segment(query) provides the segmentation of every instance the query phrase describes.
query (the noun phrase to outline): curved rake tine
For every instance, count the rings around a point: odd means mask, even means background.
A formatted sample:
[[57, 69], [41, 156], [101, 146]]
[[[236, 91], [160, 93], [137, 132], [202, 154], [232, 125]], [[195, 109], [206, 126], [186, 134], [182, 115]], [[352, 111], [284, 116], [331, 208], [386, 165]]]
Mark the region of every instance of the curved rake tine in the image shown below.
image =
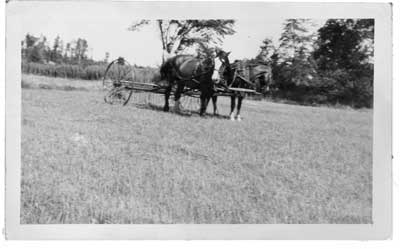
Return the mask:
[[149, 105], [153, 104], [154, 106], [155, 103], [153, 94], [149, 93], [148, 92], [147, 99], [147, 104]]
[[193, 100], [191, 99], [189, 99], [189, 109], [192, 110], [193, 106]]
[[129, 101], [133, 93], [133, 92], [131, 89], [130, 92], [128, 96], [128, 97], [123, 104], [124, 107]]

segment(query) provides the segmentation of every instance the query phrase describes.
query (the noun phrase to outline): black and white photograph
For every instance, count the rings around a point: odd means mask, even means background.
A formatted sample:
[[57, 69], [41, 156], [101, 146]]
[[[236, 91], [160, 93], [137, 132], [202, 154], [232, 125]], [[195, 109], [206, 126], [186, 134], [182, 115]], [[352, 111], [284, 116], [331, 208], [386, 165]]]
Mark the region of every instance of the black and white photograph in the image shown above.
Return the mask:
[[[375, 86], [376, 18], [360, 15], [341, 17], [325, 15], [318, 17], [267, 14], [268, 6], [264, 3], [266, 14], [210, 17], [146, 14], [141, 13], [141, 4], [107, 2], [78, 4], [74, 2], [55, 3], [50, 2], [22, 3], [15, 10], [19, 17], [18, 32], [20, 83], [20, 151], [19, 225], [100, 224], [351, 224], [373, 225], [373, 185]], [[173, 13], [192, 8], [183, 2], [177, 5]], [[152, 3], [157, 13], [168, 5]]]

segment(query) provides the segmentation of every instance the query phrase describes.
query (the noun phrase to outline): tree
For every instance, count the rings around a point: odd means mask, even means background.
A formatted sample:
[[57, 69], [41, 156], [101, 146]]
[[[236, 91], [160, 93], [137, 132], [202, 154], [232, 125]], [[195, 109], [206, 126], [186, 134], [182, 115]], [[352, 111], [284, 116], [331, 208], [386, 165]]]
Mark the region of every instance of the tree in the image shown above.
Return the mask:
[[110, 57], [110, 53], [108, 52], [106, 52], [105, 55], [105, 57], [103, 61], [104, 63], [108, 63], [109, 57]]
[[22, 42], [21, 50], [22, 58], [28, 61], [32, 61], [32, 55], [34, 48], [34, 46], [39, 39], [39, 38], [36, 37], [28, 33], [28, 34], [25, 35], [25, 39]]
[[280, 44], [278, 48], [278, 55], [280, 62], [288, 61], [298, 55], [301, 50], [306, 56], [310, 55], [313, 48], [313, 42], [314, 34], [310, 34], [307, 28], [307, 26], [313, 25], [309, 19], [288, 19], [284, 24], [283, 32], [279, 40]]
[[[235, 20], [216, 20], [157, 20], [156, 23], [160, 36], [161, 43], [163, 51], [166, 51], [168, 44], [172, 44], [173, 50], [171, 53], [176, 53], [183, 50], [186, 47], [190, 47], [200, 39], [216, 45], [221, 43], [224, 36], [234, 34], [235, 32], [233, 28]], [[151, 23], [149, 20], [140, 20], [140, 21], [133, 23], [128, 29], [132, 31], [137, 31], [142, 27]]]
[[361, 63], [373, 63], [374, 47], [374, 19], [359, 19], [356, 24], [356, 29], [360, 32], [362, 39], [360, 46], [360, 48], [366, 56], [366, 60], [365, 60]]
[[364, 59], [364, 54], [358, 52], [358, 47], [361, 41], [361, 35], [355, 28], [356, 24], [355, 20], [349, 19], [346, 20], [342, 19], [332, 19], [327, 21], [325, 25], [319, 30], [319, 37], [318, 44], [319, 48], [315, 51], [314, 56], [318, 61], [318, 65], [321, 70], [335, 69], [337, 68], [350, 69], [361, 60]]
[[318, 30], [319, 35], [318, 44], [318, 48], [314, 53], [314, 57], [317, 62], [319, 72], [324, 81], [329, 83], [326, 87], [330, 91], [330, 95], [339, 102], [351, 105], [355, 107], [367, 106], [368, 107], [372, 106], [373, 88], [373, 63], [371, 59], [373, 55], [373, 43], [374, 23], [374, 19], [331, 19], [326, 22], [324, 26]]
[[78, 64], [81, 64], [83, 60], [85, 60], [87, 59], [87, 55], [86, 54], [88, 50], [88, 44], [86, 40], [79, 37], [75, 44], [74, 55], [75, 58]]
[[34, 46], [39, 39], [40, 38], [34, 37], [36, 36], [30, 35], [29, 33], [27, 34], [26, 34], [25, 38], [25, 42], [26, 48], [29, 48]]
[[258, 55], [257, 54], [256, 59], [264, 62], [270, 64], [272, 61], [272, 55], [275, 53], [276, 49], [272, 41], [273, 40], [269, 38], [265, 38], [263, 41], [261, 46], [260, 47], [260, 51]]
[[311, 21], [307, 19], [288, 19], [284, 24], [283, 32], [279, 40], [280, 44], [274, 56], [271, 56], [272, 60], [274, 79], [276, 83], [281, 90], [287, 90], [290, 88], [302, 86], [309, 86], [315, 84], [315, 77], [316, 75], [315, 64], [311, 56], [313, 49], [314, 34], [310, 33], [307, 28], [308, 25], [312, 25]]
[[50, 57], [50, 49], [47, 42], [47, 38], [45, 36], [41, 35], [37, 44], [35, 47], [36, 51], [37, 50], [41, 57], [41, 61], [44, 62], [48, 62]]
[[32, 36], [34, 35], [27, 34], [23, 43], [22, 51], [22, 58], [29, 62], [44, 62], [48, 60], [49, 53], [49, 49], [47, 45], [47, 40], [45, 36], [38, 37]]
[[50, 60], [57, 63], [61, 63], [62, 62], [63, 52], [63, 42], [60, 37], [61, 36], [57, 36], [54, 41], [53, 48], [51, 52], [50, 53]]

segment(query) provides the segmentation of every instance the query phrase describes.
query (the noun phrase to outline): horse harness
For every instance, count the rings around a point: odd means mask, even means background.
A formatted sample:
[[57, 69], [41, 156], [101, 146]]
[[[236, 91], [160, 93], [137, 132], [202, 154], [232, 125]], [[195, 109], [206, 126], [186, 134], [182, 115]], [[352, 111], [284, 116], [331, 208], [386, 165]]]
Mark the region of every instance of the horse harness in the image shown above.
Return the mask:
[[214, 70], [215, 63], [211, 64], [213, 65], [209, 67], [209, 69], [204, 72], [198, 73], [198, 72], [203, 61], [207, 60], [206, 59], [200, 60], [199, 60], [196, 66], [195, 70], [193, 70], [191, 77], [185, 78], [179, 74], [179, 69], [176, 64], [172, 65], [174, 66], [175, 74], [180, 81], [191, 81], [197, 83], [195, 84], [200, 84], [200, 83], [196, 78], [203, 75], [207, 74]]
[[[238, 78], [240, 79], [251, 86], [251, 87], [255, 87], [255, 84], [249, 80], [250, 78], [250, 72], [252, 67], [256, 67], [257, 65], [254, 64], [254, 65], [243, 66], [242, 63], [235, 62], [231, 64], [231, 66], [234, 72], [233, 73], [233, 77], [231, 81], [226, 84], [229, 87], [233, 86], [233, 85]], [[220, 78], [224, 79], [224, 75], [223, 75], [226, 69], [226, 65], [224, 64], [222, 64], [220, 70], [219, 69], [220, 77]], [[243, 75], [243, 72], [245, 72], [247, 67], [248, 69], [249, 68], [248, 72], [249, 71], [248, 75]], [[258, 76], [257, 74], [255, 77]]]

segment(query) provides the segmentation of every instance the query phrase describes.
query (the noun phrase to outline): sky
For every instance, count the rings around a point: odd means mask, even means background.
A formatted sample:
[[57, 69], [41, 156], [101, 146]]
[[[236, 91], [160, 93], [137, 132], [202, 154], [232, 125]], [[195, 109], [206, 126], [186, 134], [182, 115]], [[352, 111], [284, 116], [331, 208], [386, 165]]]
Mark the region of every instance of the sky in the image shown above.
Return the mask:
[[[158, 66], [161, 62], [161, 43], [156, 25], [152, 24], [142, 28], [138, 31], [132, 32], [127, 29], [134, 21], [140, 19], [133, 8], [128, 5], [93, 4], [89, 6], [85, 5], [69, 4], [60, 5], [36, 4], [18, 8], [18, 13], [21, 18], [21, 41], [27, 33], [37, 36], [42, 35], [46, 36], [51, 46], [56, 36], [60, 36], [64, 43], [81, 38], [88, 40], [89, 49], [88, 56], [96, 60], [104, 60], [106, 51], [110, 53], [110, 59], [122, 56], [132, 64], [147, 66]], [[236, 33], [230, 36], [226, 36], [221, 47], [227, 51], [231, 51], [231, 60], [255, 57], [263, 40], [267, 37], [271, 38], [277, 46], [285, 18], [279, 17], [250, 17], [236, 19], [235, 27]], [[322, 19], [314, 19], [315, 25], [311, 30], [317, 30], [326, 21]]]

